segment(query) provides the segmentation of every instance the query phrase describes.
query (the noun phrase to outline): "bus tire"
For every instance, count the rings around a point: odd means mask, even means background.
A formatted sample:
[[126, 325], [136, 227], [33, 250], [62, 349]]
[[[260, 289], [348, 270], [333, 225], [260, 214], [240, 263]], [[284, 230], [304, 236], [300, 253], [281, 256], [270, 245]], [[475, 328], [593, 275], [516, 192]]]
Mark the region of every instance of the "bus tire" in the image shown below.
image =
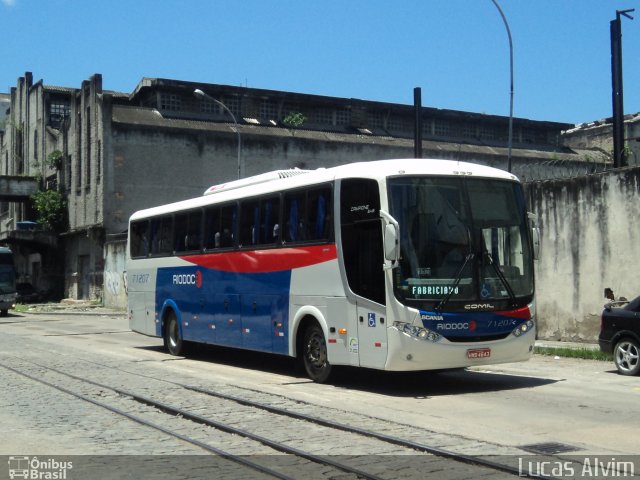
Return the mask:
[[322, 328], [316, 323], [314, 323], [305, 330], [302, 353], [302, 359], [307, 374], [309, 378], [318, 383], [323, 383], [327, 381], [331, 373], [332, 367], [328, 360], [327, 349], [327, 345]]
[[8, 309], [3, 309], [1, 310], [0, 311], [0, 316], [4, 316], [2, 317], [8, 316]]
[[166, 316], [166, 325], [164, 333], [164, 341], [165, 347], [171, 355], [178, 356], [185, 354], [185, 343], [182, 338], [176, 314], [172, 311], [169, 311]]

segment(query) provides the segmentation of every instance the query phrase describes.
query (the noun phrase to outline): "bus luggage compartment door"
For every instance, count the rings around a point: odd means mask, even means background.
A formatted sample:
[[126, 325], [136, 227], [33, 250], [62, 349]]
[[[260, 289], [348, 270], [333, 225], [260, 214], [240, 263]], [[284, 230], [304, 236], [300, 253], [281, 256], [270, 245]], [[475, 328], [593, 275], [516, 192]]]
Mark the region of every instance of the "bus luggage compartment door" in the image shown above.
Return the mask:
[[382, 307], [374, 306], [370, 304], [367, 305], [357, 304], [358, 330], [358, 349], [360, 362], [360, 366], [371, 368], [384, 368], [386, 363], [387, 351], [387, 329], [385, 309]]
[[160, 336], [159, 326], [155, 323], [155, 298], [152, 292], [139, 291], [141, 292], [128, 292], [129, 326], [132, 331], [152, 336]]
[[236, 294], [219, 294], [214, 295], [213, 310], [213, 324], [215, 328], [215, 343], [221, 345], [237, 347], [242, 347], [242, 323], [241, 318], [240, 295]]
[[288, 297], [276, 295], [242, 295], [242, 340], [244, 348], [268, 352], [286, 353], [288, 345], [286, 318], [288, 306]]

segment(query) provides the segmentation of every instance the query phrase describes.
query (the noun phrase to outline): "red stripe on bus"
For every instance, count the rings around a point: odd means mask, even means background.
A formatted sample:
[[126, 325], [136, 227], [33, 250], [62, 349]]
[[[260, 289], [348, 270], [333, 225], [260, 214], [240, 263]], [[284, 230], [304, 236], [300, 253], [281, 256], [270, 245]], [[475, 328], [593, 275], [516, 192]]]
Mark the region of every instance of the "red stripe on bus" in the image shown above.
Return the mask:
[[528, 306], [526, 306], [515, 310], [505, 311], [500, 311], [494, 312], [499, 315], [527, 320], [531, 319], [531, 312]]
[[205, 268], [228, 272], [241, 273], [264, 273], [290, 270], [318, 264], [337, 259], [337, 251], [335, 243], [329, 245], [282, 248], [248, 251], [240, 251], [183, 256], [179, 258], [188, 262]]

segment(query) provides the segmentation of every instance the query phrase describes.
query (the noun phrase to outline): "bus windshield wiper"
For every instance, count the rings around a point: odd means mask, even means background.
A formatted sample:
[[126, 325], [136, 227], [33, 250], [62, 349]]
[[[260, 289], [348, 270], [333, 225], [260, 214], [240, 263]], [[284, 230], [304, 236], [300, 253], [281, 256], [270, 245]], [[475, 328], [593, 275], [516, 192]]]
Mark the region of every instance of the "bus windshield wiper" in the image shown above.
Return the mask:
[[488, 259], [489, 263], [493, 268], [497, 275], [499, 279], [506, 289], [513, 307], [516, 303], [516, 297], [514, 292], [510, 284], [498, 266], [494, 261], [491, 255], [488, 251], [484, 251], [484, 256]]
[[439, 313], [451, 297], [454, 291], [457, 287], [461, 281], [464, 270], [469, 261], [470, 261], [475, 257], [475, 253], [469, 252], [465, 257], [463, 262], [456, 272], [454, 282], [448, 287], [448, 291], [446, 296], [435, 306], [435, 311]]

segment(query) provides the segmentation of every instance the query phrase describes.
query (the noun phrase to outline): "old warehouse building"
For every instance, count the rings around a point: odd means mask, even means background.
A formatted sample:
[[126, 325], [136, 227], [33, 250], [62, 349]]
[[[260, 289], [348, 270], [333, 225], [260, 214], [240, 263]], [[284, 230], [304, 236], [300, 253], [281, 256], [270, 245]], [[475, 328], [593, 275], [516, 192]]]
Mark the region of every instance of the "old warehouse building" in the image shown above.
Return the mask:
[[[21, 192], [55, 191], [65, 220], [45, 231], [33, 223], [38, 218], [29, 194], [12, 193], [11, 186], [0, 193], [0, 243], [9, 243], [18, 254], [18, 272], [22, 280], [29, 282], [59, 298], [102, 299], [105, 305], [123, 307], [126, 300], [124, 292], [124, 245], [128, 218], [135, 210], [199, 195], [209, 186], [244, 176], [249, 176], [281, 168], [310, 168], [327, 167], [358, 160], [413, 156], [414, 106], [175, 80], [143, 78], [130, 94], [104, 90], [100, 73], [82, 82], [79, 88], [48, 86], [41, 80], [34, 83], [32, 74], [27, 72], [3, 99], [4, 127], [0, 135], [0, 179], [30, 184]], [[465, 160], [505, 168], [508, 117], [422, 107], [423, 157]], [[518, 174], [532, 164], [561, 160], [566, 164], [585, 160], [582, 151], [561, 146], [561, 133], [574, 125], [515, 118], [514, 123], [513, 173]], [[215, 100], [195, 97], [194, 90], [199, 89]], [[236, 123], [218, 101], [233, 113]], [[286, 122], [295, 113], [298, 122]]]

